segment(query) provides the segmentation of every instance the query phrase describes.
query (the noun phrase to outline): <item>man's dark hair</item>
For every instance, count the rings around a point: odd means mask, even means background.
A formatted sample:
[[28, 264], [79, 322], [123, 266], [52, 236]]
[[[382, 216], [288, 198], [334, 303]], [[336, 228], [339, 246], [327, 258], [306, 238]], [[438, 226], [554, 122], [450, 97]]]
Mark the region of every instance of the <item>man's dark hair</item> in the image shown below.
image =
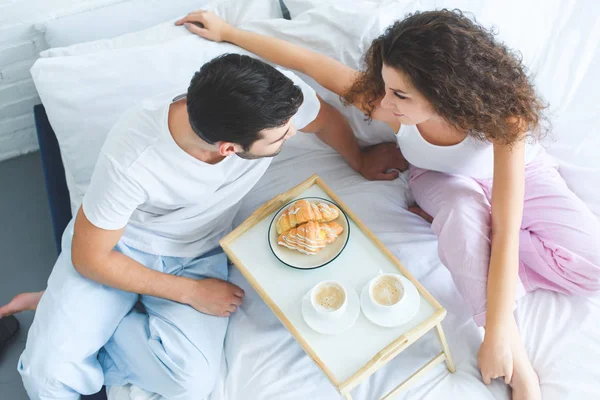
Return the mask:
[[292, 80], [267, 63], [245, 55], [233, 54], [224, 54], [204, 64], [191, 80], [187, 95], [187, 108], [190, 124], [199, 137], [212, 144], [223, 141], [239, 144], [247, 151], [254, 142], [261, 138], [260, 131], [283, 126], [298, 110], [303, 101], [302, 91]]

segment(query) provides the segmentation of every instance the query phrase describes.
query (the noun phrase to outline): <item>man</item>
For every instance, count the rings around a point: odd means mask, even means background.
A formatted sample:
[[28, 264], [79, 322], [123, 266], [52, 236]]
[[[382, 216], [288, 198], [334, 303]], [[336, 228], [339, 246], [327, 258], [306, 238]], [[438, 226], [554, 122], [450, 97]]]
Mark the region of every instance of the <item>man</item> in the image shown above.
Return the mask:
[[[171, 399], [205, 398], [211, 391], [217, 375], [228, 318], [242, 302], [244, 291], [227, 281], [227, 260], [217, 243], [230, 229], [239, 201], [263, 175], [272, 158], [298, 129], [313, 132], [342, 155], [351, 166], [369, 178], [392, 179], [397, 175], [384, 173], [389, 168], [405, 168], [405, 160], [388, 143], [361, 153], [347, 122], [334, 108], [320, 100], [313, 90], [296, 77], [248, 56], [228, 54], [208, 62], [194, 75], [186, 95], [168, 94], [151, 99], [124, 113], [107, 137], [81, 208], [64, 233], [61, 253], [38, 305], [39, 294], [22, 295], [0, 310], [0, 316], [37, 306], [37, 312], [18, 366], [31, 399], [77, 399], [80, 394], [96, 393], [103, 384], [118, 385], [129, 383]], [[132, 308], [140, 300], [146, 312]]]

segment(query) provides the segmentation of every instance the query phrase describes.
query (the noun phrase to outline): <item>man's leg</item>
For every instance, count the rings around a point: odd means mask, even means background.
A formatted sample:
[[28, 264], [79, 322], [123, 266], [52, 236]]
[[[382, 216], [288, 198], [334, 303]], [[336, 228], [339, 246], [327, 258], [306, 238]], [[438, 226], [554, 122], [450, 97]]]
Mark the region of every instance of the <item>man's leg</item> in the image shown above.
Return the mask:
[[[114, 334], [102, 351], [99, 358], [105, 368], [107, 385], [121, 385], [129, 383], [151, 392], [157, 393], [172, 400], [189, 399], [202, 399], [209, 395], [213, 388], [219, 371], [224, 338], [229, 318], [217, 317], [201, 313], [186, 305], [163, 299], [150, 296], [142, 296], [141, 300], [146, 309], [146, 314], [133, 310], [122, 320]], [[227, 262], [225, 254], [218, 250], [196, 259], [185, 259], [170, 257], [162, 257], [163, 272], [196, 279], [213, 278], [227, 280]]]
[[[63, 236], [63, 251], [60, 255], [50, 276], [47, 289], [39, 303], [34, 320], [29, 332], [26, 347], [18, 363], [18, 368], [29, 396], [33, 399], [78, 399], [80, 394], [92, 394], [100, 390], [104, 381], [103, 371], [96, 358], [98, 350], [106, 343], [122, 318], [131, 308], [137, 300], [137, 295], [108, 287], [85, 278], [76, 271], [71, 262], [71, 245], [73, 230], [73, 222], [67, 228]], [[127, 248], [116, 246], [120, 251], [127, 252]]]

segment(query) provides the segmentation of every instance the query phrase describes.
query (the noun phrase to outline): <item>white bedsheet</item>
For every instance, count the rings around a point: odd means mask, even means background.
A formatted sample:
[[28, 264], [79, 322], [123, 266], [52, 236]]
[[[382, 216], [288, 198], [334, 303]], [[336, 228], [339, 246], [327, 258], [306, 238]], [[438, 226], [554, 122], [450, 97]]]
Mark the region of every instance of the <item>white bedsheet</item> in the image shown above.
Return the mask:
[[[444, 6], [470, 9], [483, 21], [498, 23], [505, 38], [523, 51], [538, 76], [536, 83], [558, 111], [554, 126], [558, 135], [549, 152], [560, 160], [562, 174], [571, 188], [600, 217], [600, 164], [597, 152], [600, 147], [598, 101], [600, 61], [598, 3], [594, 0], [577, 3], [573, 0], [499, 1], [474, 2], [459, 0], [415, 0], [396, 2], [376, 15], [362, 12], [378, 9], [377, 2], [365, 2], [360, 10], [350, 1], [351, 8], [332, 8], [295, 21], [271, 20], [248, 25], [258, 32], [272, 33], [342, 60], [356, 67], [366, 45], [385, 26], [414, 8], [425, 9]], [[410, 197], [404, 176], [393, 182], [367, 182], [351, 170], [338, 156], [311, 137], [299, 135], [277, 158], [268, 172], [241, 205], [238, 223], [267, 200], [317, 172], [365, 222], [449, 311], [444, 325], [458, 370], [452, 376], [440, 365], [407, 393], [405, 398], [458, 399], [508, 398], [506, 387], [498, 382], [488, 388], [481, 382], [476, 365], [476, 354], [482, 334], [471, 321], [465, 305], [437, 255], [436, 240], [428, 224], [405, 210]], [[318, 369], [234, 268], [231, 280], [245, 288], [248, 295], [242, 308], [231, 320], [224, 351], [227, 360], [210, 400], [267, 399], [333, 399], [339, 397]], [[535, 292], [520, 301], [517, 313], [531, 358], [540, 375], [544, 399], [578, 399], [597, 398], [600, 391], [600, 369], [596, 367], [600, 354], [600, 299], [573, 298], [545, 292]], [[435, 337], [426, 336], [351, 393], [355, 399], [376, 399], [393, 387], [440, 350]], [[226, 20], [238, 21], [234, 16], [274, 18], [256, 10], [273, 10], [271, 1], [246, 1], [222, 10], [234, 12]], [[377, 140], [394, 135], [375, 129], [361, 130], [362, 114], [343, 109], [361, 139]], [[110, 400], [159, 400], [135, 387], [112, 388], [109, 395]], [[84, 148], [74, 147], [78, 162], [70, 166], [65, 162], [67, 178], [75, 172], [82, 172], [95, 157], [80, 157]], [[131, 35], [125, 43], [141, 45], [157, 41], [149, 31]], [[71, 109], [73, 105], [60, 96], [62, 108]], [[171, 26], [173, 36], [186, 33]], [[43, 98], [51, 119], [50, 100]], [[99, 112], [82, 112], [81, 115], [106, 115]], [[332, 21], [336, 16], [338, 23], [323, 25], [321, 21]], [[144, 94], [134, 90], [130, 94], [138, 98]], [[63, 157], [69, 149], [60, 144]], [[51, 80], [56, 85], [57, 75], [52, 74]], [[63, 69], [69, 56], [61, 61]]]
[[[448, 272], [441, 264], [437, 255], [437, 241], [428, 224], [405, 209], [411, 199], [405, 176], [391, 182], [369, 182], [350, 169], [338, 155], [326, 148], [312, 135], [298, 134], [276, 159], [264, 177], [243, 201], [235, 223], [240, 223], [256, 209], [275, 195], [290, 188], [316, 172], [356, 213], [441, 303], [449, 312], [443, 324], [457, 369], [456, 373], [450, 374], [443, 365], [438, 366], [399, 398], [422, 399], [508, 399], [511, 393], [500, 380], [488, 387], [482, 384], [476, 362], [477, 351], [482, 338], [482, 331], [475, 326]], [[340, 397], [325, 377], [237, 270], [231, 267], [231, 281], [244, 288], [247, 294], [244, 304], [231, 319], [225, 343], [228, 372], [224, 371], [210, 400], [237, 400], [336, 399]], [[591, 299], [571, 297], [539, 290], [526, 296], [518, 303], [517, 315], [530, 357], [540, 377], [544, 400], [593, 399], [600, 393], [600, 370], [597, 366], [600, 358], [600, 297]], [[368, 400], [380, 398], [440, 351], [437, 339], [430, 332], [352, 392], [353, 399]], [[158, 400], [136, 390], [120, 387], [109, 395], [110, 400]]]

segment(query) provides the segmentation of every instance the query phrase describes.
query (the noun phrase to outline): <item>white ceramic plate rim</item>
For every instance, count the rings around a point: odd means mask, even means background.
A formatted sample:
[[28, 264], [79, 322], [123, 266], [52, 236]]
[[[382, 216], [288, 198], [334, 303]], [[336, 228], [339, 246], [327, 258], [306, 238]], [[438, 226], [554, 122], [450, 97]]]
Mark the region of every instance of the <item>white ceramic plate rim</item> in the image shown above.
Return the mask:
[[[307, 270], [320, 268], [334, 261], [343, 251], [349, 242], [350, 234], [350, 224], [347, 216], [338, 204], [332, 201], [321, 197], [313, 196], [296, 199], [291, 201], [279, 209], [272, 219], [268, 231], [268, 242], [271, 250], [275, 257], [284, 264], [290, 267], [303, 270]], [[330, 254], [324, 253], [327, 248], [313, 256], [311, 255], [305, 255], [296, 251], [279, 246], [276, 242], [277, 236], [275, 222], [282, 212], [291, 204], [302, 199], [315, 199], [327, 202], [336, 206], [340, 211], [340, 216], [335, 220], [343, 226], [344, 231], [335, 241], [343, 240], [338, 251]], [[305, 265], [300, 265], [293, 260], [299, 258], [309, 260], [314, 261]]]

